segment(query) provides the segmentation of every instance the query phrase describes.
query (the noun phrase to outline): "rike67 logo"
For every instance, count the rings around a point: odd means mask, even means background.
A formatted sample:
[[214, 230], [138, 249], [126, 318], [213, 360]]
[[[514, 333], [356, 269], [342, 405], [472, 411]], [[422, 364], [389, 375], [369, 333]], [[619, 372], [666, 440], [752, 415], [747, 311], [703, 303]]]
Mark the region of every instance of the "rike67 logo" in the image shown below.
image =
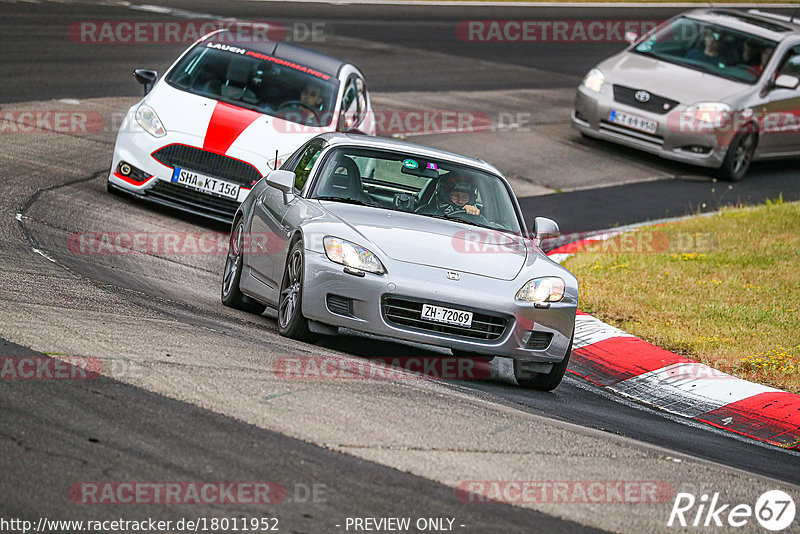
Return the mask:
[[783, 531], [793, 524], [796, 512], [795, 502], [789, 494], [780, 490], [770, 490], [758, 497], [754, 506], [747, 504], [735, 504], [725, 503], [720, 500], [720, 495], [717, 491], [712, 495], [704, 494], [698, 499], [691, 493], [677, 493], [667, 524], [668, 527], [713, 527], [736, 528], [748, 525], [754, 517], [763, 529], [775, 532]]

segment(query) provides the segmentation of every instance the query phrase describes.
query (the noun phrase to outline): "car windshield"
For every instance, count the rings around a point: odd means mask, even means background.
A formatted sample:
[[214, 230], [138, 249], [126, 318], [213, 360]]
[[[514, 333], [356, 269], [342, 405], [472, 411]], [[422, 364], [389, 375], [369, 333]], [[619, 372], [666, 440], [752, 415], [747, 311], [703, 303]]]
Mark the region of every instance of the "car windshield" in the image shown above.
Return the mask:
[[756, 83], [760, 77], [776, 46], [776, 42], [726, 27], [686, 17], [682, 17], [674, 20], [662, 27], [635, 47], [633, 52], [721, 77], [750, 84]]
[[498, 176], [474, 168], [449, 161], [400, 152], [354, 148], [336, 148], [326, 157], [312, 190], [311, 198], [358, 204], [384, 209], [417, 214], [421, 216], [454, 220], [467, 224], [516, 233], [520, 233], [520, 223], [511, 192]]
[[184, 57], [169, 74], [166, 82], [179, 89], [257, 111], [296, 123], [314, 127], [331, 125], [339, 81], [333, 76], [316, 71], [310, 67], [283, 60], [261, 53], [219, 43], [209, 42], [199, 44]]

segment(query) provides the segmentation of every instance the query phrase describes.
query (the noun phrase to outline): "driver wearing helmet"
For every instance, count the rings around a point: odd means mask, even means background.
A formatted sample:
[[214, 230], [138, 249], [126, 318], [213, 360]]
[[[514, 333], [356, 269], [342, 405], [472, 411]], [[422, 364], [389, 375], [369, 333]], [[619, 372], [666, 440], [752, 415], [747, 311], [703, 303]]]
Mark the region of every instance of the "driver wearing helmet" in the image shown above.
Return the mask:
[[313, 126], [317, 126], [319, 122], [319, 118], [318, 114], [322, 106], [324, 100], [322, 87], [318, 84], [313, 82], [307, 82], [300, 91], [300, 98], [297, 100], [290, 100], [279, 106], [287, 109], [285, 117], [294, 122]]
[[474, 180], [468, 177], [451, 174], [439, 181], [437, 185], [435, 206], [433, 212], [438, 214], [445, 215], [460, 211], [464, 211], [470, 215], [480, 215], [481, 211], [475, 204], [477, 197], [477, 186]]

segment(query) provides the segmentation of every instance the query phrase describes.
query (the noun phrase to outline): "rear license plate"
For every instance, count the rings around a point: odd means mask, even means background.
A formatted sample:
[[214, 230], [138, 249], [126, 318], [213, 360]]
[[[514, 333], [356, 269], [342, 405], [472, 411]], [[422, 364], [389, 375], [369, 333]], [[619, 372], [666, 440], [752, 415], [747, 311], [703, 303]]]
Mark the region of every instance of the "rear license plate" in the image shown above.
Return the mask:
[[458, 310], [437, 306], [423, 304], [421, 314], [421, 318], [424, 320], [466, 327], [471, 327], [473, 314], [470, 312]]
[[210, 177], [188, 170], [177, 167], [174, 169], [171, 181], [177, 183], [184, 185], [202, 192], [210, 194], [213, 193], [228, 198], [236, 200], [238, 197], [240, 186], [217, 178]]
[[609, 121], [613, 123], [628, 127], [637, 130], [650, 134], [655, 134], [657, 127], [657, 122], [635, 115], [611, 109], [609, 115]]

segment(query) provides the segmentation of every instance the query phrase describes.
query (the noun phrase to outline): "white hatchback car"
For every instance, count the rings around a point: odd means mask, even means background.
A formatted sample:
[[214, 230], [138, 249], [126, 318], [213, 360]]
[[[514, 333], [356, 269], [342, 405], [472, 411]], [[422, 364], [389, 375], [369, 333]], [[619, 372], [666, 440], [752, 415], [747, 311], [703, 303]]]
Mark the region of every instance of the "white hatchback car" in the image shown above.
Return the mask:
[[262, 176], [279, 167], [284, 159], [309, 139], [321, 133], [336, 131], [375, 134], [374, 119], [363, 75], [354, 65], [284, 42], [236, 42], [223, 30], [205, 36], [183, 53], [162, 78], [153, 70], [139, 69], [133, 74], [145, 89], [145, 97], [128, 111], [117, 137], [107, 188], [113, 193], [123, 192], [142, 199], [229, 223], [239, 205]]

